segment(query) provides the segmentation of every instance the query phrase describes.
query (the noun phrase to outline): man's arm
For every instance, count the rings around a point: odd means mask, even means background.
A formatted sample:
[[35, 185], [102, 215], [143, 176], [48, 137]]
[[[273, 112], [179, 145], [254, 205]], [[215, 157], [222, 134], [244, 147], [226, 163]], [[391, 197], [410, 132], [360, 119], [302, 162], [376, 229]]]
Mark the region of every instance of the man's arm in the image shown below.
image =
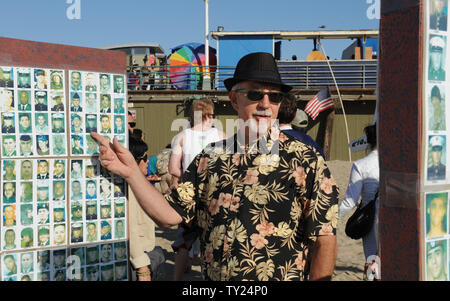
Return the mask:
[[182, 133], [180, 134], [174, 138], [174, 140], [172, 144], [172, 151], [169, 162], [168, 170], [170, 174], [178, 179], [182, 177], [183, 170], [182, 169], [182, 158], [183, 136], [184, 136]]
[[169, 204], [160, 192], [150, 184], [140, 170], [131, 153], [125, 148], [114, 138], [113, 143], [109, 143], [109, 141], [97, 133], [92, 132], [90, 136], [100, 143], [99, 150], [100, 155], [99, 158], [102, 165], [110, 171], [124, 178], [130, 186], [134, 193], [138, 201], [144, 210], [153, 221], [160, 227], [170, 227], [178, 224], [182, 222], [182, 218]]
[[337, 255], [337, 243], [335, 234], [329, 236], [318, 236], [318, 237], [314, 245], [312, 258], [311, 263], [309, 280], [312, 281], [330, 281], [333, 274]]

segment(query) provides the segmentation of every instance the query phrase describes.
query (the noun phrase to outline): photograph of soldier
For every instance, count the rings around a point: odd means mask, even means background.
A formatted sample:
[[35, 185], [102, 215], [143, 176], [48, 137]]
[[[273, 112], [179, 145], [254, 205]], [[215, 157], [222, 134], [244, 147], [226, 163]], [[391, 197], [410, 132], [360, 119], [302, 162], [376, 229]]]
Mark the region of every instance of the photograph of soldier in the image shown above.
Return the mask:
[[21, 111], [31, 111], [31, 95], [30, 91], [24, 90], [19, 90], [18, 93], [19, 102], [18, 105], [18, 110]]
[[117, 239], [125, 238], [125, 224], [123, 219], [120, 219], [115, 221], [115, 234], [114, 238]]
[[34, 72], [35, 77], [34, 80], [35, 83], [34, 88], [37, 90], [46, 90], [48, 85], [47, 74], [45, 70], [39, 69], [35, 69]]
[[86, 93], [85, 98], [86, 96], [86, 112], [95, 113], [98, 111], [97, 106], [97, 95], [94, 93]]
[[100, 198], [103, 199], [111, 199], [112, 197], [111, 183], [106, 179], [104, 178], [103, 177], [100, 181]]
[[48, 134], [49, 130], [48, 125], [48, 114], [46, 113], [37, 113], [36, 116], [36, 123], [35, 130], [36, 128], [36, 133], [41, 134]]
[[15, 167], [16, 161], [14, 160], [4, 160], [3, 163], [3, 170], [2, 177], [3, 175], [3, 180], [10, 181], [16, 180], [16, 174]]
[[108, 244], [110, 243], [106, 244], [102, 244], [100, 247], [100, 262], [103, 263], [107, 263], [113, 260], [112, 255], [113, 249], [112, 244]]
[[49, 155], [50, 151], [49, 144], [49, 135], [38, 135], [36, 136], [37, 142], [37, 154], [42, 156], [47, 155]]
[[439, 135], [429, 137], [428, 163], [427, 170], [427, 180], [429, 181], [440, 180], [444, 180], [446, 176], [446, 171], [445, 160], [445, 154], [446, 150], [445, 149], [445, 136]]
[[71, 203], [71, 221], [82, 221], [83, 219], [83, 206], [81, 202], [82, 201], [75, 201]]
[[65, 222], [65, 202], [63, 201], [57, 201], [53, 202], [53, 222], [56, 223], [61, 223]]
[[33, 155], [33, 146], [32, 139], [30, 135], [21, 135], [19, 139], [19, 142], [20, 156], [23, 156], [28, 157]]
[[21, 182], [20, 185], [21, 189], [20, 196], [20, 201], [21, 203], [25, 203], [32, 202], [33, 200], [33, 182]]
[[100, 92], [103, 93], [111, 93], [111, 87], [110, 80], [110, 76], [107, 74], [102, 73], [102, 74], [99, 75], [100, 85]]
[[48, 179], [49, 179], [49, 162], [46, 160], [38, 160], [37, 175], [37, 179], [41, 180]]
[[64, 81], [63, 78], [63, 72], [61, 71], [54, 71], [52, 70], [50, 74], [50, 88], [56, 90], [62, 90], [63, 88]]
[[91, 179], [86, 181], [86, 199], [97, 199], [97, 185], [96, 181]]
[[38, 272], [37, 275], [37, 281], [45, 282], [50, 281], [50, 272], [48, 271], [44, 271], [46, 272]]
[[81, 247], [77, 248], [73, 248], [70, 250], [70, 254], [77, 257], [79, 261], [81, 266], [84, 266], [86, 264], [85, 255], [85, 249], [84, 247]]
[[33, 239], [33, 229], [29, 227], [27, 228], [22, 229], [21, 234], [21, 248], [30, 248], [34, 246]]
[[66, 153], [65, 135], [52, 135], [53, 143], [53, 148], [52, 146], [53, 154], [54, 155], [65, 155]]
[[447, 23], [448, 7], [447, 0], [431, 0], [430, 3], [430, 29], [435, 30], [443, 31], [447, 31]]
[[99, 154], [98, 149], [98, 145], [96, 141], [89, 135], [86, 135], [86, 139], [87, 147], [86, 153], [89, 155], [94, 155]]
[[79, 135], [72, 135], [72, 155], [79, 155], [84, 154], [83, 145], [83, 137]]
[[52, 119], [52, 133], [63, 133], [65, 132], [64, 125], [64, 114], [62, 113], [53, 113], [51, 117]]
[[95, 200], [90, 200], [86, 202], [86, 220], [96, 220], [97, 218], [97, 201]]
[[35, 94], [35, 110], [38, 111], [47, 111], [48, 109], [47, 96], [47, 92], [45, 91], [36, 91]]
[[39, 226], [38, 229], [38, 246], [46, 246], [50, 245], [50, 231], [49, 226]]
[[446, 41], [446, 37], [437, 35], [430, 35], [429, 56], [429, 60], [428, 79], [436, 81], [445, 81], [445, 59]]
[[21, 270], [20, 268], [22, 274], [31, 273], [34, 271], [33, 262], [34, 264], [33, 256], [33, 252], [28, 252], [26, 253], [22, 253], [21, 256], [21, 265], [20, 263], [21, 268]]
[[56, 272], [55, 270], [53, 277], [53, 281], [66, 281], [66, 270], [57, 270]]
[[94, 264], [98, 264], [99, 262], [99, 249], [98, 245], [94, 245], [96, 246], [87, 246], [86, 249], [86, 264], [89, 265]]
[[[37, 186], [37, 202], [45, 202], [49, 201], [49, 189], [48, 185], [44, 185], [46, 186]], [[47, 180], [46, 182], [45, 180], [43, 184], [47, 184]]]
[[53, 184], [53, 200], [56, 201], [61, 201], [65, 200], [65, 181], [54, 181]]
[[13, 77], [13, 68], [9, 67], [0, 67], [0, 87], [4, 87], [13, 88], [14, 84]]
[[97, 223], [95, 222], [90, 222], [86, 224], [86, 231], [87, 235], [86, 236], [86, 241], [89, 242], [93, 242], [98, 240], [97, 227]]
[[55, 179], [64, 179], [65, 177], [65, 160], [60, 159], [56, 159], [54, 162], [53, 177]]
[[103, 219], [111, 218], [111, 201], [109, 200], [104, 200], [100, 202], [100, 218]]
[[19, 164], [21, 165], [20, 172], [20, 176], [21, 180], [31, 180], [33, 177], [33, 164], [31, 160], [24, 160]]
[[14, 94], [13, 90], [9, 90], [0, 88], [0, 110], [3, 111], [12, 111], [14, 108]]
[[66, 229], [65, 224], [54, 224], [53, 226], [54, 244], [57, 245], [62, 245], [66, 243]]
[[11, 254], [7, 255], [4, 255], [3, 258], [3, 276], [8, 277], [6, 276], [11, 276], [17, 274], [18, 270], [17, 269], [17, 255], [15, 254]]
[[31, 113], [20, 113], [18, 114], [19, 122], [19, 132], [22, 133], [30, 133], [32, 132], [31, 119]]
[[3, 203], [8, 204], [15, 203], [16, 201], [16, 183], [14, 182], [4, 182], [3, 185]]
[[102, 222], [101, 220], [101, 230], [100, 228], [101, 236], [101, 240], [109, 240], [112, 238], [111, 227], [112, 229], [111, 222], [112, 221], [107, 221], [103, 220]]
[[128, 268], [126, 260], [121, 262], [117, 262], [114, 264], [115, 270], [114, 272], [115, 276], [115, 281], [127, 280], [127, 268]]
[[113, 281], [114, 279], [114, 273], [113, 264], [108, 264], [110, 265], [102, 265], [100, 266], [101, 272], [101, 281]]
[[75, 92], [71, 92], [70, 95], [71, 104], [70, 105], [70, 111], [75, 112], [82, 112], [81, 96], [79, 95], [82, 93]]
[[8, 157], [12, 157], [17, 155], [16, 150], [16, 137], [12, 135], [6, 135], [8, 136], [3, 136], [2, 139], [3, 156]]
[[114, 113], [119, 114], [124, 114], [125, 112], [124, 103], [124, 99], [122, 98], [115, 98], [114, 101]]
[[82, 116], [79, 114], [74, 113], [72, 114], [71, 115], [71, 132], [75, 134], [82, 134], [83, 132], [82, 124], [83, 126]]
[[40, 224], [48, 224], [50, 220], [49, 217], [49, 203], [45, 202], [41, 203], [38, 203], [37, 206], [37, 223]]
[[11, 250], [16, 249], [16, 235], [14, 229], [6, 229], [3, 236], [4, 237], [3, 242], [3, 250]]
[[51, 111], [64, 111], [63, 95], [62, 92], [54, 92], [52, 96], [53, 105], [52, 106]]
[[111, 122], [110, 115], [100, 115], [100, 127], [101, 125], [100, 132], [102, 134], [107, 134], [111, 133]]
[[111, 95], [107, 94], [100, 94], [100, 112], [103, 113], [111, 113]]
[[14, 204], [10, 204], [8, 205], [4, 205], [3, 208], [3, 226], [9, 227], [10, 226], [15, 226], [16, 224], [16, 205]]
[[124, 76], [122, 75], [115, 75], [113, 76], [114, 82], [114, 93], [125, 93], [124, 82]]
[[72, 160], [71, 163], [71, 178], [81, 178], [83, 175], [82, 171], [83, 161], [81, 160]]
[[97, 130], [97, 115], [93, 114], [87, 114], [86, 117], [86, 133], [96, 132]]
[[114, 217], [117, 218], [121, 218], [125, 217], [125, 203], [123, 199], [118, 199], [114, 200]]
[[96, 264], [95, 266], [88, 266], [87, 269], [87, 280], [90, 281], [99, 281], [99, 268]]
[[22, 226], [26, 226], [34, 224], [33, 223], [33, 205], [31, 204], [23, 204], [21, 205], [20, 206], [20, 221]]
[[125, 133], [125, 127], [124, 120], [124, 116], [120, 115], [116, 115], [114, 118], [114, 133], [117, 134], [121, 134]]
[[98, 83], [97, 82], [98, 77], [93, 73], [91, 72], [87, 72], [89, 73], [85, 73], [85, 91], [90, 92], [96, 92], [97, 90]]
[[66, 250], [64, 249], [60, 249], [58, 250], [54, 250], [52, 251], [53, 253], [51, 257], [53, 266], [53, 269], [61, 269], [66, 267]]
[[127, 249], [125, 240], [120, 242], [118, 242], [114, 243], [114, 259], [117, 260], [123, 260], [127, 259]]
[[37, 265], [36, 267], [37, 271], [46, 271], [50, 269], [50, 251], [48, 250], [37, 251]]
[[447, 214], [448, 193], [431, 193], [426, 195], [426, 228], [427, 238], [432, 238], [436, 237], [443, 236], [447, 233]]
[[18, 88], [23, 88], [27, 89], [31, 88], [31, 82], [30, 69], [26, 68], [19, 68], [17, 72], [18, 83], [17, 84]]
[[15, 133], [15, 126], [14, 113], [7, 112], [3, 112], [5, 113], [2, 113], [2, 133], [9, 133], [7, 134]]
[[83, 193], [81, 184], [79, 180], [75, 180], [71, 182], [71, 192], [70, 199], [73, 200], [82, 200], [83, 198]]
[[83, 224], [80, 222], [76, 222], [71, 224], [71, 243], [79, 243], [83, 242]]
[[115, 178], [114, 181], [114, 197], [116, 198], [120, 197], [124, 197], [125, 195], [125, 183], [119, 179], [117, 178]]
[[426, 272], [426, 281], [444, 281], [448, 280], [447, 277], [448, 273], [447, 262], [447, 241], [443, 240], [441, 241], [434, 241], [427, 243], [426, 252], [427, 252], [426, 261], [427, 267]]
[[77, 91], [81, 91], [82, 89], [82, 82], [81, 73], [78, 71], [72, 71], [70, 76], [71, 80], [70, 82], [71, 82], [70, 90]]

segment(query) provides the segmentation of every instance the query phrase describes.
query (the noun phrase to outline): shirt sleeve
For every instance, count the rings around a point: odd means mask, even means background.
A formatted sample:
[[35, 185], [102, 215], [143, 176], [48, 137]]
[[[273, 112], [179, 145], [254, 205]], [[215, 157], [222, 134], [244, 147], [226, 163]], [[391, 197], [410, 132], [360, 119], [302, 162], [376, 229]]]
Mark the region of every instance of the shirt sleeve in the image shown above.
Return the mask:
[[200, 155], [197, 155], [191, 163], [186, 171], [183, 175], [181, 183], [178, 185], [177, 189], [173, 189], [171, 193], [164, 196], [172, 207], [173, 207], [182, 218], [184, 223], [189, 226], [191, 225], [196, 215], [196, 211], [198, 207], [198, 188], [200, 184], [200, 180], [197, 174], [198, 164], [200, 159]]
[[350, 174], [349, 183], [347, 188], [346, 195], [339, 207], [339, 218], [345, 217], [356, 205], [359, 199], [361, 192], [363, 184], [363, 179], [360, 171], [357, 165], [353, 163], [352, 169]]

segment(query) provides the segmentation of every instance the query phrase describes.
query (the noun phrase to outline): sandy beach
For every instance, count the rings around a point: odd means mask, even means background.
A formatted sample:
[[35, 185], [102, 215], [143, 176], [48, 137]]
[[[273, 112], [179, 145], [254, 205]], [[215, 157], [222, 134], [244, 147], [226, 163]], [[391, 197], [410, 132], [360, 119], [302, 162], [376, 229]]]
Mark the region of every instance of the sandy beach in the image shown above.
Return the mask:
[[[345, 223], [348, 217], [338, 222], [338, 230], [337, 234], [338, 244], [338, 252], [335, 269], [333, 277], [333, 281], [344, 281], [361, 280], [363, 270], [364, 258], [362, 244], [362, 240], [353, 240], [346, 236], [344, 231]], [[176, 228], [168, 229], [156, 228], [156, 235], [157, 239], [156, 244], [164, 250], [166, 261], [163, 267], [163, 278], [158, 280], [170, 281], [173, 280], [174, 258], [174, 254], [172, 250], [171, 245], [175, 238], [176, 234]], [[340, 189], [339, 200], [341, 202], [345, 195], [347, 185], [352, 163], [344, 161], [329, 161], [327, 163]], [[184, 274], [184, 281], [202, 281], [200, 270], [200, 266], [194, 264], [191, 271]]]

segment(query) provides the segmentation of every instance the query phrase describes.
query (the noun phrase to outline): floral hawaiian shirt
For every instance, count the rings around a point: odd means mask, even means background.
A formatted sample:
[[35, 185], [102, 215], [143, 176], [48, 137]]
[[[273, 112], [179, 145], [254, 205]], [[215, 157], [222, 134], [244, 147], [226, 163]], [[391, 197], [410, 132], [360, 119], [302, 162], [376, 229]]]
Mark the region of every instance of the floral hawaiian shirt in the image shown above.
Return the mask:
[[209, 145], [196, 157], [186, 171], [179, 187], [166, 197], [170, 204], [182, 217], [184, 222], [197, 228], [200, 238], [204, 278], [210, 280], [255, 280], [259, 281], [276, 280], [305, 280], [308, 274], [309, 250], [319, 235], [335, 235], [338, 215], [338, 188], [322, 156], [312, 147], [301, 142], [295, 138], [280, 132], [278, 128], [272, 128], [269, 133], [246, 148], [239, 142], [236, 135], [219, 143]]

